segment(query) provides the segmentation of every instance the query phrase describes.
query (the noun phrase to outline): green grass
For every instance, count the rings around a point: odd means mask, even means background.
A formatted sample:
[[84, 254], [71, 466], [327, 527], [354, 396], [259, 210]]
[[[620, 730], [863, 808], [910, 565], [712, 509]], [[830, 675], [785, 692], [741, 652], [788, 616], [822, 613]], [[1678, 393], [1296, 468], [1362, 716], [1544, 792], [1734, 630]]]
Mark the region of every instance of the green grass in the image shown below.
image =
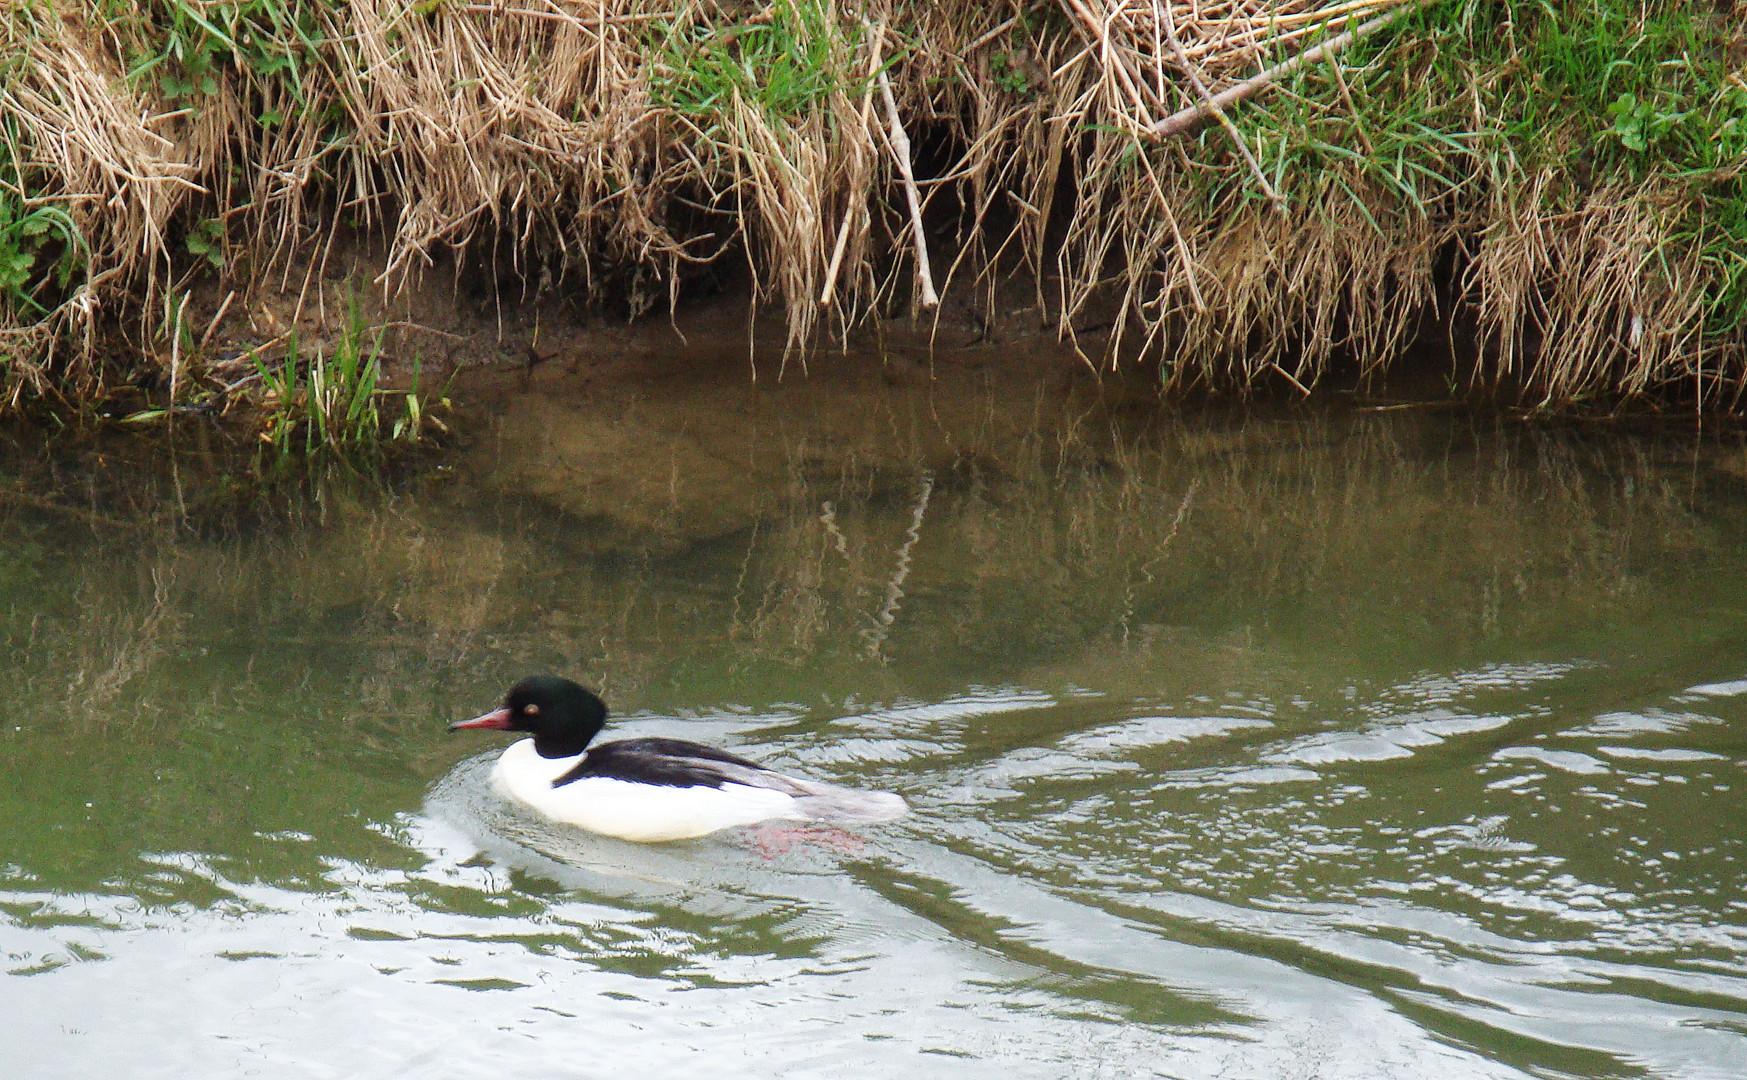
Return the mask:
[[[1279, 174], [1304, 174], [1337, 162], [1358, 162], [1379, 182], [1422, 204], [1459, 189], [1466, 180], [1427, 168], [1433, 162], [1510, 150], [1517, 170], [1574, 165], [1582, 152], [1592, 173], [1663, 174], [1706, 181], [1739, 167], [1747, 145], [1747, 88], [1732, 80], [1723, 40], [1729, 28], [1685, 13], [1662, 11], [1637, 21], [1638, 3], [1619, 0], [1578, 0], [1564, 4], [1501, 5], [1477, 0], [1456, 0], [1408, 16], [1374, 41], [1362, 42], [1340, 55], [1357, 112], [1346, 111], [1327, 64], [1313, 65], [1232, 110], [1233, 119]], [[1213, 156], [1223, 135], [1210, 125], [1197, 138]], [[1376, 152], [1364, 152], [1361, 130]]]
[[[1740, 175], [1747, 160], [1747, 87], [1729, 59], [1743, 28], [1721, 17], [1709, 18], [1685, 4], [1640, 5], [1636, 0], [1573, 0], [1527, 4], [1459, 0], [1429, 7], [1340, 56], [1355, 109], [1346, 109], [1328, 65], [1309, 65], [1292, 79], [1233, 110], [1232, 116], [1279, 189], [1302, 199], [1333, 178], [1370, 212], [1353, 179], [1391, 194], [1403, 210], [1424, 215], [1481, 197], [1503, 185], [1526, 185], [1543, 169], [1554, 174], [1553, 199], [1568, 209], [1600, 185], [1658, 182], [1683, 205], [1683, 219], [1668, 240], [1697, 248], [1709, 273], [1703, 304], [1707, 333], [1727, 334], [1747, 322], [1747, 186]], [[1216, 176], [1211, 199], [1260, 198], [1247, 175], [1230, 169]], [[1209, 126], [1198, 135], [1202, 158], [1225, 155], [1223, 132]]]
[[373, 448], [387, 442], [418, 443], [423, 437], [431, 402], [419, 387], [422, 367], [415, 359], [412, 386], [403, 392], [381, 388], [383, 330], [369, 328], [355, 295], [348, 307], [347, 323], [332, 352], [302, 358], [295, 335], [277, 361], [258, 356], [254, 359], [262, 390], [259, 406], [264, 441], [283, 455], [299, 451], [309, 454]]
[[[133, 55], [127, 76], [133, 80], [152, 79], [168, 100], [197, 107], [203, 98], [218, 93], [220, 77], [228, 71], [246, 73], [258, 84], [269, 83], [285, 86], [296, 101], [304, 102], [303, 73], [321, 62], [324, 40], [317, 15], [338, 6], [337, 0], [237, 0], [233, 2], [195, 3], [184, 0], [105, 0], [104, 11], [111, 22], [131, 30], [133, 40], [147, 44]], [[284, 121], [278, 112], [263, 112], [257, 118], [268, 125]]]
[[843, 73], [843, 60], [858, 46], [862, 31], [832, 19], [818, 0], [778, 0], [769, 7], [767, 20], [726, 25], [658, 25], [648, 47], [659, 59], [649, 82], [654, 101], [701, 124], [707, 134], [737, 97], [762, 109], [767, 120], [797, 120], [824, 106], [833, 95], [844, 92], [860, 94], [866, 79], [852, 80]]

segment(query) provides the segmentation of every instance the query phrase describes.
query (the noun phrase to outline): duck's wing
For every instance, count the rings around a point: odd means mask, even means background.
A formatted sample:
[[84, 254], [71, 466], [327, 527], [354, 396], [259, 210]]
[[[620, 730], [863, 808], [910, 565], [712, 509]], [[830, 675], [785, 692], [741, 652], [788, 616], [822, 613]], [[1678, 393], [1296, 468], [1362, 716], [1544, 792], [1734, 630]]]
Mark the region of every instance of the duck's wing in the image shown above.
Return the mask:
[[681, 740], [661, 738], [639, 738], [612, 742], [589, 748], [577, 765], [551, 782], [554, 788], [588, 777], [601, 777], [659, 786], [721, 788], [725, 783], [772, 789], [797, 797], [808, 793], [806, 785], [723, 750]]
[[660, 786], [681, 787], [739, 785], [776, 791], [792, 797], [796, 817], [838, 824], [862, 824], [893, 820], [908, 811], [906, 801], [895, 793], [866, 791], [783, 775], [726, 751], [681, 740], [658, 738], [642, 738], [617, 741], [590, 748], [577, 765], [552, 782], [555, 788], [586, 777], [603, 777]]

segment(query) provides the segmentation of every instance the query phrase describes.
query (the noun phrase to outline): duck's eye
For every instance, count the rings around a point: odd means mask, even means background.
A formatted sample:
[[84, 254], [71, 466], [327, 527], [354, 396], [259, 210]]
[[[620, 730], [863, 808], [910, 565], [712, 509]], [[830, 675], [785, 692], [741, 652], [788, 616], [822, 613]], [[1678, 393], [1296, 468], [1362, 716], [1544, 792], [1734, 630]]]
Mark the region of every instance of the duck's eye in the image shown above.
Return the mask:
[[523, 706], [522, 711], [528, 715], [538, 715], [540, 711], [539, 707], [535, 704], [528, 704]]

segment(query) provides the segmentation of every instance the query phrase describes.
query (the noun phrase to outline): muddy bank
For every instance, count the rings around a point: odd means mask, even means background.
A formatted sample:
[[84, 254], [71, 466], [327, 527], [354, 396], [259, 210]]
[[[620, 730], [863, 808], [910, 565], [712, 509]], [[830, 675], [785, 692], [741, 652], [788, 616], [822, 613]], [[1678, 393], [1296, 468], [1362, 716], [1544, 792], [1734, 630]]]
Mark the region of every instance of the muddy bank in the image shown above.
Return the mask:
[[[1739, 6], [1695, 15], [1684, 5], [1244, 1], [1179, 9], [1149, 0], [1061, 4], [557, 1], [549, 9], [382, 0], [189, 9], [181, 0], [57, 0], [11, 8], [0, 28], [13, 63], [0, 72], [0, 107], [18, 133], [0, 152], [0, 347], [10, 404], [48, 394], [84, 401], [131, 382], [176, 399], [214, 374], [232, 388], [244, 377], [204, 316], [229, 296], [251, 316], [252, 347], [280, 358], [294, 338], [261, 316], [269, 293], [324, 307], [323, 282], [355, 245], [380, 252], [380, 266], [357, 288], [395, 299], [426, 282], [526, 318], [548, 301], [636, 317], [690, 301], [740, 274], [752, 307], [775, 314], [786, 348], [817, 348], [943, 303], [950, 325], [1000, 322], [1013, 281], [1098, 368], [1134, 363], [1167, 389], [1316, 388], [1353, 370], [1374, 379], [1415, 363], [1411, 340], [1430, 331], [1473, 358], [1445, 381], [1448, 393], [1491, 392], [1546, 406], [1656, 396], [1735, 410], [1743, 383], [1747, 208], [1738, 181], [1747, 128]], [[1171, 117], [1230, 90], [1227, 123], [1184, 127]], [[452, 351], [454, 330], [424, 331], [426, 356]], [[297, 341], [294, 367], [332, 358]]]

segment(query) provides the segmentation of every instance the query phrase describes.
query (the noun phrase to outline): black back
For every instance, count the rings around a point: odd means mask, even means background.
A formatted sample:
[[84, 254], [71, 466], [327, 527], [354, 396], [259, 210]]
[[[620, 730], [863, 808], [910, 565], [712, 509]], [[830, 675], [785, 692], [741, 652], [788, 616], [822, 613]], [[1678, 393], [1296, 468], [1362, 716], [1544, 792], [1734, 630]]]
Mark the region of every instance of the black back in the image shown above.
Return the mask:
[[660, 786], [681, 787], [704, 786], [718, 789], [726, 782], [746, 782], [715, 766], [727, 765], [768, 774], [764, 767], [725, 751], [681, 740], [662, 738], [637, 738], [606, 743], [589, 750], [585, 758], [573, 768], [552, 782], [557, 787], [588, 777], [601, 777]]

